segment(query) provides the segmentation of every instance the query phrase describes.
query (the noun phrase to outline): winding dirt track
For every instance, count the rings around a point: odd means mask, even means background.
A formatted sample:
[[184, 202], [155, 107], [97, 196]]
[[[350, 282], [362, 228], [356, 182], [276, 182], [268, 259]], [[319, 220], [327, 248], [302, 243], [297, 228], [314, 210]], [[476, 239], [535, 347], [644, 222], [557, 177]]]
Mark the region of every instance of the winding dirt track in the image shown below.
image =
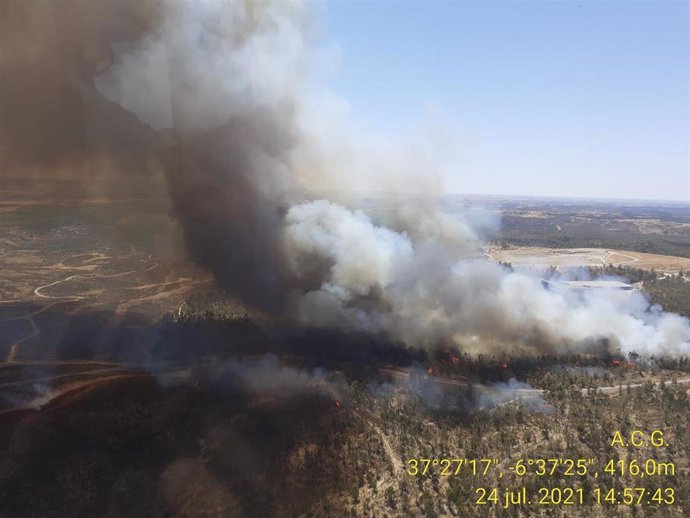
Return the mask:
[[[628, 255], [621, 252], [608, 250], [605, 257], [602, 260], [602, 265], [611, 264], [618, 266], [638, 262], [640, 261], [639, 258]], [[628, 260], [624, 261], [612, 260], [617, 257], [615, 256], [627, 258]]]
[[563, 268], [614, 265], [633, 266], [637, 268], [649, 271], [654, 270], [658, 273], [676, 274], [681, 270], [690, 270], [690, 258], [624, 250], [600, 248], [555, 248], [531, 246], [511, 246], [507, 248], [493, 248], [485, 251], [485, 255], [489, 260], [510, 262], [513, 266], [531, 269], [542, 269], [552, 266]]
[[79, 300], [81, 298], [65, 298], [67, 299], [57, 301], [47, 305], [38, 310], [28, 314], [0, 320], [0, 322], [11, 321], [18, 321], [23, 320], [29, 322], [32, 329], [31, 333], [14, 342], [11, 346], [7, 357], [5, 361], [8, 363], [15, 363], [19, 346], [24, 342], [38, 335], [39, 334], [39, 330], [33, 318], [33, 317], [42, 313], [54, 306], [58, 304], [72, 302]]
[[[137, 273], [138, 270], [131, 270], [114, 274], [102, 275], [97, 273], [89, 274], [73, 274], [61, 279], [36, 287], [33, 291], [34, 296], [44, 299], [54, 300], [54, 302], [45, 306], [38, 310], [27, 314], [1, 319], [0, 322], [24, 320], [28, 322], [31, 327], [31, 333], [12, 343], [5, 361], [8, 363], [15, 363], [20, 345], [25, 342], [38, 335], [40, 331], [33, 318], [58, 304], [70, 303], [83, 300], [87, 297], [79, 295], [59, 296], [53, 296], [42, 293], [42, 290], [64, 283], [77, 278], [86, 279], [107, 279], [120, 277]], [[93, 257], [83, 262], [90, 262], [95, 260], [108, 259], [113, 258], [100, 254], [91, 253], [87, 254], [81, 254], [77, 257], [98, 255], [98, 257]], [[4, 301], [1, 303], [15, 303], [32, 302], [36, 299], [29, 298], [9, 301]], [[158, 266], [159, 263], [156, 262], [141, 271], [150, 271]], [[116, 259], [124, 259], [131, 258], [132, 252], [124, 256], [117, 257]], [[79, 266], [70, 266], [60, 263], [64, 268], [79, 268]]]
[[353, 409], [352, 413], [371, 426], [380, 438], [382, 442], [385, 452], [389, 459], [394, 473], [401, 473], [403, 468], [403, 464], [399, 457], [392, 446], [386, 435], [378, 425], [374, 421], [363, 415], [360, 411]]

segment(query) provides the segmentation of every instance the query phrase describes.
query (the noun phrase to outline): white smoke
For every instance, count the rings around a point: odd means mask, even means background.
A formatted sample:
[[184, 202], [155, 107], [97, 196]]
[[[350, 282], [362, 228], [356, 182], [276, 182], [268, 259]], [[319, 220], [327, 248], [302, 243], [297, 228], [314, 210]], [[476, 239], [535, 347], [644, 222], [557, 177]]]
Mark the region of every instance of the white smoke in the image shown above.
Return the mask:
[[288, 250], [297, 276], [311, 276], [310, 265], [326, 265], [321, 284], [301, 297], [299, 309], [302, 320], [319, 325], [348, 327], [385, 332], [408, 343], [432, 346], [449, 341], [464, 348], [493, 349], [513, 350], [517, 347], [566, 352], [584, 352], [605, 347], [611, 352], [637, 352], [644, 355], [677, 355], [690, 353], [690, 326], [687, 319], [651, 306], [641, 293], [613, 290], [592, 290], [581, 293], [546, 290], [539, 278], [506, 270], [490, 260], [471, 256], [479, 243], [468, 222], [438, 212], [407, 219], [399, 232], [378, 226], [362, 212], [353, 212], [324, 200], [292, 207], [286, 216]]
[[490, 409], [510, 403], [517, 403], [526, 410], [533, 413], [552, 413], [555, 409], [543, 399], [541, 391], [534, 389], [529, 385], [512, 378], [506, 382], [497, 382], [477, 387], [475, 404], [479, 408], [485, 408]]
[[[277, 298], [291, 301], [288, 310], [307, 323], [387, 333], [418, 347], [452, 343], [470, 351], [531, 349], [563, 352], [598, 350], [677, 355], [690, 353], [690, 326], [687, 319], [650, 306], [642, 295], [600, 290], [582, 294], [545, 290], [539, 278], [507, 270], [483, 257], [480, 230], [471, 217], [443, 212], [436, 206], [453, 147], [443, 132], [431, 131], [431, 137], [396, 141], [353, 134], [347, 102], [322, 87], [314, 86], [310, 67], [315, 53], [309, 37], [305, 3], [280, 1], [172, 1], [160, 3], [164, 16], [146, 36], [127, 46], [113, 46], [113, 66], [96, 81], [99, 91], [154, 128], [173, 126], [185, 155], [167, 158], [174, 213], [184, 228], [190, 256], [214, 273], [223, 287], [248, 302], [282, 312], [282, 304], [270, 305]], [[390, 209], [374, 222], [366, 213], [323, 199], [307, 202], [306, 187], [332, 188], [340, 192], [360, 188], [362, 183], [383, 195]], [[415, 190], [414, 201], [400, 195]]]

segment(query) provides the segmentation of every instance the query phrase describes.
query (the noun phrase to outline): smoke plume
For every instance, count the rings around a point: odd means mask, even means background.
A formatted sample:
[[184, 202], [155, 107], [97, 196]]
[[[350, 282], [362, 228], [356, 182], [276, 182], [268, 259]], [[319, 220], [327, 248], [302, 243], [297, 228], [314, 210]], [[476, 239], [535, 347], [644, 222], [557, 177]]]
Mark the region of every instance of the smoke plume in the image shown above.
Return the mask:
[[[690, 337], [688, 320], [650, 306], [643, 295], [613, 292], [572, 293], [544, 289], [539, 279], [506, 270], [482, 256], [481, 228], [471, 215], [447, 214], [436, 207], [447, 145], [441, 138], [438, 152], [428, 145], [391, 147], [388, 141], [373, 153], [371, 143], [336, 131], [348, 126], [324, 122], [335, 113], [340, 121], [347, 103], [310, 83], [313, 48], [307, 3], [252, 0], [66, 0], [62, 2], [7, 0], [0, 5], [0, 174], [75, 175], [85, 180], [102, 173], [121, 182], [145, 172], [164, 171], [174, 216], [183, 232], [189, 257], [213, 273], [223, 288], [247, 304], [313, 324], [383, 332], [417, 346], [453, 344], [471, 351], [510, 349], [561, 351], [619, 350], [651, 354], [688, 354]], [[407, 202], [396, 187], [386, 188], [390, 209], [374, 222], [370, 215], [310, 194], [305, 183], [347, 190], [353, 187], [353, 176], [380, 190], [393, 178], [400, 185], [419, 185], [417, 199]]]
[[346, 383], [342, 375], [328, 372], [321, 368], [309, 369], [304, 369], [282, 364], [277, 356], [271, 354], [267, 354], [260, 357], [219, 361], [211, 365], [196, 366], [194, 377], [206, 383], [215, 384], [218, 389], [240, 389], [250, 394], [259, 393], [281, 396], [303, 393], [321, 393], [326, 396], [336, 399], [342, 397]]
[[498, 264], [476, 256], [479, 244], [468, 223], [442, 214], [421, 214], [400, 233], [378, 226], [361, 212], [352, 212], [322, 200], [291, 207], [286, 217], [288, 244], [297, 276], [312, 278], [317, 267], [321, 267], [319, 288], [306, 293], [299, 301], [300, 317], [315, 324], [348, 326], [375, 331], [385, 331], [404, 341], [431, 346], [446, 342], [477, 352], [492, 350], [514, 351], [518, 347], [552, 352], [633, 351], [646, 355], [687, 354], [690, 329], [687, 319], [651, 306], [640, 292], [597, 290], [581, 293], [545, 289], [540, 278], [506, 270]]

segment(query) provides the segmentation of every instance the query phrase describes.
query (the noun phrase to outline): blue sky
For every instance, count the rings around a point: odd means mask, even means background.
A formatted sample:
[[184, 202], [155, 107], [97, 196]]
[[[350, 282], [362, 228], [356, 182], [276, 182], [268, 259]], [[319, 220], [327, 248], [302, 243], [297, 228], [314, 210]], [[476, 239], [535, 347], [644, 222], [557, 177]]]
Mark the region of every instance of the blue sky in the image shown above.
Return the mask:
[[689, 138], [690, 2], [650, 1], [408, 1], [329, 1], [324, 7], [323, 41], [342, 55], [338, 68], [327, 77], [328, 87], [348, 100], [356, 124], [384, 133], [394, 133], [425, 120], [432, 111], [456, 137], [457, 164], [452, 165], [447, 184], [448, 191], [469, 193], [690, 200]]

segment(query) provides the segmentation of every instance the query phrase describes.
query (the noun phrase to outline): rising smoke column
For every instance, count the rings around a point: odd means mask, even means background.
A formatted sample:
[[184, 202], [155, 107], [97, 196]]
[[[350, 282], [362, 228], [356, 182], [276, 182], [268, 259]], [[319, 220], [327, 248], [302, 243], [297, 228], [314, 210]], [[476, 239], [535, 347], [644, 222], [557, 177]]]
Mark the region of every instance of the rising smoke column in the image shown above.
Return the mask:
[[651, 354], [687, 354], [690, 329], [687, 320], [651, 307], [639, 293], [626, 298], [616, 293], [569, 294], [546, 291], [538, 279], [505, 270], [481, 256], [481, 233], [472, 218], [442, 213], [433, 202], [436, 190], [410, 204], [397, 199], [392, 211], [377, 223], [365, 214], [327, 200], [304, 201], [302, 179], [331, 179], [340, 188], [350, 188], [349, 165], [371, 177], [398, 178], [407, 164], [413, 163], [418, 185], [438, 185], [434, 160], [408, 160], [409, 155], [381, 151], [373, 164], [362, 157], [372, 148], [351, 135], [323, 133], [306, 83], [311, 55], [305, 3], [284, 1], [78, 0], [51, 2], [8, 0], [0, 3], [0, 174], [13, 176], [39, 171], [45, 175], [76, 174], [87, 181], [95, 174], [106, 174], [121, 182], [146, 171], [162, 169], [167, 179], [173, 216], [183, 231], [189, 256], [214, 274], [222, 288], [251, 305], [312, 324], [384, 332], [415, 345], [456, 344], [472, 350], [518, 348], [554, 351], [575, 351], [598, 347]]
[[182, 228], [189, 256], [214, 274], [221, 286], [250, 304], [276, 312], [284, 310], [285, 287], [290, 284], [282, 244], [282, 219], [294, 190], [287, 160], [296, 143], [295, 112], [305, 62], [304, 7], [298, 2], [237, 0], [233, 1], [70, 0], [55, 2], [9, 0], [0, 4], [0, 76], [0, 157], [3, 175], [16, 176], [39, 172], [41, 176], [78, 178], [86, 184], [102, 174], [121, 183], [146, 171], [162, 169], [167, 179], [173, 216]]
[[[290, 284], [282, 242], [282, 220], [294, 190], [288, 158], [296, 145], [295, 110], [304, 67], [305, 45], [301, 24], [302, 10], [298, 4], [287, 2], [174, 2], [160, 29], [157, 45], [167, 59], [175, 143], [165, 162], [175, 215], [182, 227], [190, 257], [213, 272], [225, 289], [252, 305], [275, 312], [284, 312], [286, 287]], [[123, 58], [136, 65], [121, 68], [124, 82], [148, 60], [155, 45], [148, 43]]]

